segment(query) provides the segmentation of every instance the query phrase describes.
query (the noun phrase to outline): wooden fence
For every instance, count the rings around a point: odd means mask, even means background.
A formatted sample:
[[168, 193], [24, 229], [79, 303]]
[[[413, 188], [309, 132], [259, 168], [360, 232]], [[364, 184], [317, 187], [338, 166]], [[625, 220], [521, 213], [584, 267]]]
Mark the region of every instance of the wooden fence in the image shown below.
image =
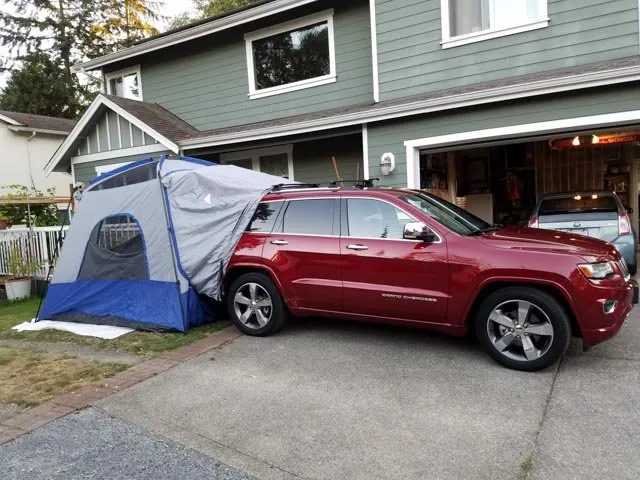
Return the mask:
[[10, 273], [8, 270], [8, 263], [9, 257], [12, 251], [17, 248], [20, 253], [24, 258], [37, 261], [40, 265], [35, 275], [36, 278], [43, 279], [46, 277], [49, 267], [59, 251], [61, 237], [64, 238], [69, 227], [65, 226], [61, 232], [61, 227], [35, 227], [31, 229], [23, 228], [0, 230], [0, 275], [6, 275]]

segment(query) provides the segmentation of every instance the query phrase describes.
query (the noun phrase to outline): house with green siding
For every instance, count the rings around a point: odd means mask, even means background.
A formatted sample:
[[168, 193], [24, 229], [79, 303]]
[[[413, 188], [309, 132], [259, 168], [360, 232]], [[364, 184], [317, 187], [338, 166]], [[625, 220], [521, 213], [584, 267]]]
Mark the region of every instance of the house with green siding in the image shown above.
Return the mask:
[[46, 166], [46, 172], [70, 172], [81, 183], [122, 164], [162, 154], [184, 155], [261, 171], [306, 183], [322, 183], [342, 179], [378, 178], [377, 185], [422, 189], [457, 203], [493, 223], [522, 224], [539, 195], [544, 193], [608, 188], [616, 191], [629, 209], [638, 212], [638, 160], [640, 153], [640, 15], [638, 0], [268, 0], [150, 38], [131, 47], [75, 66], [76, 70], [103, 78], [103, 90]]

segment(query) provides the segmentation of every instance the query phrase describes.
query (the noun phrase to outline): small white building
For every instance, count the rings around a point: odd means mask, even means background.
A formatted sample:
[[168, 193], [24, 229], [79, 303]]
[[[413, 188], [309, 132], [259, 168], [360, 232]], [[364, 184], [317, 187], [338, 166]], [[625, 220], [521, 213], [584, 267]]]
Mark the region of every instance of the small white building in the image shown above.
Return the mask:
[[50, 188], [55, 186], [57, 196], [69, 196], [69, 185], [73, 182], [71, 174], [59, 172], [54, 172], [47, 176], [44, 171], [44, 167], [75, 125], [75, 120], [5, 111], [0, 111], [0, 196], [3, 186], [17, 184], [35, 188], [43, 192]]

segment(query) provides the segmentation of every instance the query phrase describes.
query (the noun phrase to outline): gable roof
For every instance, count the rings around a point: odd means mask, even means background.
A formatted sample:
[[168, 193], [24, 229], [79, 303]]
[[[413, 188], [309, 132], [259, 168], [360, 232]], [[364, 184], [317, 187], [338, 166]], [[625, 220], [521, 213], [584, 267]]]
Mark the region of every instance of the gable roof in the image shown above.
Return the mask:
[[47, 175], [51, 173], [63, 159], [70, 158], [90, 129], [94, 127], [101, 115], [108, 110], [113, 111], [157, 141], [169, 150], [177, 154], [179, 153], [179, 147], [177, 143], [180, 139], [194, 135], [197, 131], [191, 126], [161, 106], [104, 94], [99, 94], [89, 107], [81, 119], [75, 126], [46, 165], [44, 169]]
[[33, 131], [61, 135], [66, 135], [71, 131], [77, 121], [68, 119], [62, 118], [8, 111], [0, 110], [0, 120], [4, 121], [13, 127], [12, 130], [23, 131]]
[[225, 30], [318, 1], [319, 0], [262, 0], [249, 6], [230, 11], [224, 14], [197, 22], [178, 29], [154, 36], [126, 49], [102, 56], [74, 66], [74, 71], [88, 71], [97, 69], [103, 66], [151, 52]]

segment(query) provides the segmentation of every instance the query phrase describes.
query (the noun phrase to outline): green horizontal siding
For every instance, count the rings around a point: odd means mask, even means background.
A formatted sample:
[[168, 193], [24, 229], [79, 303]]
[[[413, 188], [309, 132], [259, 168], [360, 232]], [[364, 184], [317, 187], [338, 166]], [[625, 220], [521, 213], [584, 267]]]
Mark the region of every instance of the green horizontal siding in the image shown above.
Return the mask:
[[211, 48], [195, 53], [157, 58], [142, 66], [142, 87], [145, 101], [160, 104], [197, 128], [205, 130], [269, 120], [371, 101], [373, 97], [369, 8], [365, 0], [336, 4], [334, 17], [337, 81], [330, 84], [253, 100], [248, 97], [249, 89], [244, 32], [239, 29], [234, 33], [223, 36], [197, 40], [201, 42], [211, 42]]
[[[483, 106], [430, 115], [417, 116], [390, 122], [369, 125], [368, 132], [370, 175], [374, 177], [380, 177], [382, 186], [407, 186], [405, 141], [464, 132], [524, 124], [635, 110], [640, 110], [640, 86], [618, 86], [614, 89], [595, 89], [587, 91], [545, 96], [524, 101], [504, 102], [491, 107]], [[396, 169], [387, 177], [381, 177], [379, 165], [381, 156], [386, 152], [392, 152], [396, 159]]]
[[158, 153], [123, 157], [118, 157], [113, 159], [82, 163], [78, 163], [74, 164], [74, 181], [88, 184], [89, 181], [97, 176], [96, 171], [96, 167], [122, 163], [131, 162], [152, 157], [156, 158], [162, 155], [172, 155], [172, 152], [167, 151]]
[[637, 0], [548, 0], [549, 27], [446, 49], [442, 49], [441, 6], [440, 0], [376, 0], [376, 8], [381, 99], [385, 100], [516, 76], [542, 72], [640, 54], [639, 38], [638, 5]]

